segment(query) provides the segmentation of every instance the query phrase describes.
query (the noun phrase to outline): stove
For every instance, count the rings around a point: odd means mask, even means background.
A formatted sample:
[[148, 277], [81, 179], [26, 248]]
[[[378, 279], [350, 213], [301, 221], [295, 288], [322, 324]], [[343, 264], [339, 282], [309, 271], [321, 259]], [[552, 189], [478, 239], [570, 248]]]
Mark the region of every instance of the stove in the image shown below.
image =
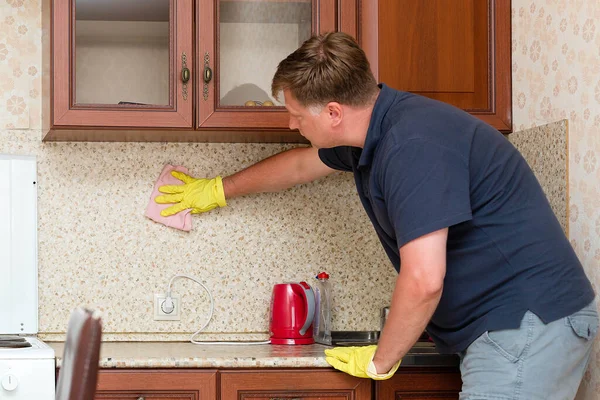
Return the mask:
[[32, 358], [48, 358], [47, 355], [54, 359], [54, 350], [48, 345], [36, 337], [32, 336], [14, 336], [0, 335], [0, 359], [7, 358], [17, 358], [21, 359]]
[[0, 337], [0, 399], [21, 400], [55, 400], [55, 373], [56, 367], [54, 350], [37, 337], [38, 327], [37, 202], [37, 193], [36, 160], [34, 156], [0, 155], [0, 211], [0, 257]]
[[55, 389], [55, 351], [45, 343], [35, 337], [17, 337], [20, 341], [11, 340], [13, 346], [17, 343], [25, 343], [27, 347], [1, 347], [7, 343], [0, 344], [0, 399], [23, 400], [53, 400]]

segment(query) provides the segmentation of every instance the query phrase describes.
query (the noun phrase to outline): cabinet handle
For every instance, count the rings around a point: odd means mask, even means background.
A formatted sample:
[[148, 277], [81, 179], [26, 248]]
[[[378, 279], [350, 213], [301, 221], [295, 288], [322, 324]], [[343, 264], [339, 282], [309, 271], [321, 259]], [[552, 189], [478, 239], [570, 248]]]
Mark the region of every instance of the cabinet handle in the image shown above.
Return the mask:
[[[181, 76], [183, 84], [182, 85], [182, 96], [184, 100], [187, 100], [188, 94], [188, 87], [187, 83], [189, 80], [191, 76], [190, 70], [187, 67], [187, 56], [185, 52], [183, 52], [182, 55], [182, 67]], [[141, 400], [145, 400], [142, 397]]]
[[208, 99], [208, 85], [211, 80], [213, 75], [212, 70], [209, 65], [210, 59], [209, 54], [207, 51], [204, 56], [204, 64], [203, 79], [204, 83], [203, 88], [203, 97], [206, 102]]
[[189, 81], [190, 77], [190, 71], [188, 68], [184, 67], [183, 66], [182, 73], [182, 79], [183, 83], [187, 83]]

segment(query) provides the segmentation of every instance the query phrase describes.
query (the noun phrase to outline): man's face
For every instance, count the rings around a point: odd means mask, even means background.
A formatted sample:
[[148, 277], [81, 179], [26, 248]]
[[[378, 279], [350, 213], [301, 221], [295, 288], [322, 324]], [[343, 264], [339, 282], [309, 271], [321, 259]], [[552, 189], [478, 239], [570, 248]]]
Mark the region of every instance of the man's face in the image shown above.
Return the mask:
[[325, 111], [326, 107], [322, 109], [317, 113], [315, 111], [302, 106], [294, 97], [289, 90], [284, 90], [285, 106], [290, 115], [289, 125], [290, 129], [298, 129], [303, 136], [316, 148], [331, 147], [329, 143], [331, 139], [330, 126], [330, 119]]

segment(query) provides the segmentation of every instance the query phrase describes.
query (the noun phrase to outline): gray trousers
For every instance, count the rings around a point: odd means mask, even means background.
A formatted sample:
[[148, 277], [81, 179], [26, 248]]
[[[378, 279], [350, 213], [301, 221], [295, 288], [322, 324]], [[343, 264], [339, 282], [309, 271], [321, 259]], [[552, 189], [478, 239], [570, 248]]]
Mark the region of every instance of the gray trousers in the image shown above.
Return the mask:
[[575, 396], [589, 360], [593, 341], [598, 331], [599, 320], [595, 300], [589, 305], [571, 315], [545, 325], [534, 313], [528, 311], [524, 316], [519, 329], [492, 331], [486, 332], [477, 339], [464, 351], [459, 354], [463, 387], [460, 396], [460, 400], [572, 400]]

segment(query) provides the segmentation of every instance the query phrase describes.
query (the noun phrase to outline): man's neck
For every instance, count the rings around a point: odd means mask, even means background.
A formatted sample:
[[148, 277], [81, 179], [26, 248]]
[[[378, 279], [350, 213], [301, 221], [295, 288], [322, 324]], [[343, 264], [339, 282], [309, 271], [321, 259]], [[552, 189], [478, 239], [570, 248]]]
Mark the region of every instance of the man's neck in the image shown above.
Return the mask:
[[358, 107], [345, 106], [347, 107], [344, 118], [344, 137], [345, 145], [362, 148], [364, 148], [364, 146], [372, 115], [376, 101], [380, 93], [379, 89], [370, 106]]
[[345, 114], [344, 123], [344, 145], [363, 148], [366, 138], [374, 106], [370, 106], [361, 108], [349, 107], [348, 108]]

